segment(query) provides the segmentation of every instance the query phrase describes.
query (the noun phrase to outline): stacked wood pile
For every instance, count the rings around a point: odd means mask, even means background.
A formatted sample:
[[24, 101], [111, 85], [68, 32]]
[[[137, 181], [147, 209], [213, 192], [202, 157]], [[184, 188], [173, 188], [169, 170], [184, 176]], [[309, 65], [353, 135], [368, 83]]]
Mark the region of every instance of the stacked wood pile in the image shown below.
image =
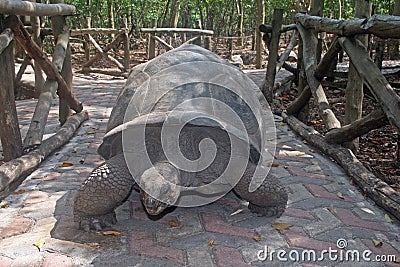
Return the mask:
[[[388, 185], [369, 172], [355, 156], [350, 148], [353, 140], [373, 130], [389, 124], [400, 134], [400, 98], [372, 59], [363, 42], [359, 37], [360, 34], [368, 34], [377, 36], [381, 38], [400, 38], [400, 17], [385, 15], [375, 15], [368, 18], [357, 18], [350, 20], [337, 20], [304, 14], [296, 14], [296, 25], [283, 26], [278, 22], [282, 11], [278, 11], [272, 26], [266, 25], [261, 25], [260, 30], [267, 34], [271, 33], [269, 46], [270, 50], [270, 56], [264, 93], [269, 101], [275, 105], [279, 105], [278, 101], [273, 101], [274, 92], [270, 84], [273, 84], [276, 71], [280, 68], [285, 59], [285, 52], [279, 59], [276, 47], [273, 46], [277, 42], [274, 38], [279, 38], [279, 33], [288, 28], [293, 29], [299, 33], [302, 41], [299, 48], [299, 79], [304, 74], [304, 86], [300, 88], [298, 97], [282, 112], [284, 118], [290, 126], [312, 145], [317, 147], [337, 161], [353, 178], [361, 189], [379, 205], [400, 219], [400, 194]], [[352, 75], [356, 75], [361, 85], [365, 84], [379, 105], [377, 109], [365, 116], [354, 119], [343, 126], [330, 108], [330, 104], [323, 87], [323, 82], [331, 76], [332, 70], [336, 68], [338, 54], [343, 50], [348, 55], [354, 74], [350, 70], [348, 84], [352, 79]], [[302, 122], [301, 114], [312, 97], [318, 109], [319, 115], [329, 132], [324, 136]], [[329, 49], [321, 59], [321, 52], [318, 34], [322, 32], [335, 35]], [[346, 90], [346, 104], [352, 105], [353, 109], [362, 111], [362, 107], [355, 98], [354, 92]], [[293, 48], [297, 34], [293, 34], [293, 38], [288, 47], [287, 51]], [[271, 53], [275, 53], [275, 57], [271, 57]]]
[[[62, 0], [53, 0], [51, 4], [40, 4], [17, 0], [0, 2], [0, 27], [2, 32], [0, 36], [0, 75], [3, 79], [0, 85], [0, 133], [5, 163], [0, 166], [0, 197], [6, 196], [16, 186], [49, 155], [70, 139], [77, 128], [84, 120], [88, 119], [88, 114], [83, 111], [82, 103], [75, 98], [71, 90], [72, 80], [71, 58], [69, 44], [70, 31], [66, 23], [65, 16], [75, 14], [75, 6], [62, 4]], [[14, 63], [14, 45], [15, 41], [23, 48], [25, 52], [47, 76], [41, 89], [40, 94], [27, 135], [23, 142], [20, 133], [14, 97], [15, 68]], [[51, 16], [52, 29], [56, 43], [51, 62], [40, 47], [34, 42], [17, 15], [28, 16]], [[52, 100], [57, 92], [60, 100], [60, 121], [63, 125], [54, 136], [42, 142], [44, 132]], [[71, 116], [71, 109], [78, 114]]]

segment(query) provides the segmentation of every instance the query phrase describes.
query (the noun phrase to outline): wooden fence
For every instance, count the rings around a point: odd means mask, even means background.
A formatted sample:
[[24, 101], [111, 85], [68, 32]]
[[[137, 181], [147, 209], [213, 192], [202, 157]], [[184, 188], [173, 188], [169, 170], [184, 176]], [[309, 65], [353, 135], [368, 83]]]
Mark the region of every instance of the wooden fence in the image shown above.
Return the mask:
[[[195, 29], [183, 28], [155, 28], [142, 28], [141, 32], [148, 34], [148, 59], [150, 60], [156, 56], [156, 42], [160, 43], [164, 47], [166, 51], [173, 49], [174, 47], [171, 43], [176, 43], [175, 47], [187, 43], [195, 43], [203, 46], [208, 49], [210, 49], [211, 41], [210, 37], [215, 33], [210, 30]], [[161, 39], [165, 36], [158, 36], [163, 34], [174, 35], [169, 37], [169, 43], [165, 39]], [[180, 41], [178, 42], [172, 40], [177, 38], [176, 34], [180, 34]], [[190, 39], [187, 39], [189, 35]], [[204, 36], [206, 38], [201, 38]]]
[[[70, 32], [65, 19], [65, 15], [73, 15], [76, 7], [63, 4], [61, 0], [53, 0], [51, 4], [41, 4], [17, 0], [12, 1], [0, 1], [0, 25], [1, 29], [0, 42], [0, 73], [2, 80], [0, 84], [0, 133], [5, 163], [0, 166], [0, 197], [7, 195], [16, 186], [49, 155], [71, 138], [79, 125], [88, 118], [88, 114], [84, 112], [82, 103], [75, 98], [71, 90], [72, 80], [71, 57], [69, 43]], [[27, 55], [34, 60], [38, 67], [46, 74], [47, 78], [44, 82], [26, 137], [22, 141], [16, 109], [14, 94], [15, 71], [14, 58], [14, 40], [22, 47]], [[29, 16], [51, 16], [52, 29], [56, 43], [51, 61], [38, 45], [32, 41], [31, 37], [20, 20], [16, 15]], [[55, 135], [42, 142], [45, 128], [52, 100], [57, 92], [60, 102], [60, 110], [59, 115], [62, 126]], [[78, 114], [71, 116], [71, 109]]]
[[[308, 143], [317, 147], [337, 161], [353, 178], [362, 190], [378, 204], [400, 219], [400, 194], [392, 188], [369, 172], [350, 150], [341, 145], [382, 126], [389, 124], [400, 134], [400, 98], [372, 59], [363, 43], [354, 36], [361, 34], [369, 34], [383, 38], [400, 38], [400, 17], [385, 15], [375, 15], [369, 18], [346, 20], [337, 20], [303, 14], [296, 14], [296, 25], [283, 26], [277, 22], [271, 26], [261, 25], [259, 30], [267, 34], [271, 33], [269, 46], [270, 50], [270, 59], [268, 63], [267, 79], [264, 93], [271, 103], [274, 93], [270, 84], [274, 82], [274, 76], [284, 61], [288, 51], [292, 49], [297, 40], [298, 33], [295, 33], [286, 51], [279, 57], [275, 46], [280, 33], [288, 29], [298, 32], [302, 40], [299, 58], [303, 58], [300, 65], [304, 73], [307, 85], [283, 112], [283, 116], [287, 123], [305, 139]], [[331, 70], [336, 68], [338, 54], [341, 50], [345, 51], [361, 80], [369, 89], [379, 105], [377, 109], [364, 117], [354, 120], [343, 127], [330, 107], [330, 104], [323, 87], [324, 79], [332, 75]], [[328, 130], [327, 134], [323, 136], [297, 118], [312, 96], [319, 114]], [[322, 32], [335, 35], [329, 48], [321, 60], [317, 35]], [[277, 10], [278, 17], [274, 15], [275, 20], [280, 20], [282, 12]], [[349, 104], [352, 100], [350, 96], [346, 96]], [[280, 105], [275, 100], [274, 105]]]

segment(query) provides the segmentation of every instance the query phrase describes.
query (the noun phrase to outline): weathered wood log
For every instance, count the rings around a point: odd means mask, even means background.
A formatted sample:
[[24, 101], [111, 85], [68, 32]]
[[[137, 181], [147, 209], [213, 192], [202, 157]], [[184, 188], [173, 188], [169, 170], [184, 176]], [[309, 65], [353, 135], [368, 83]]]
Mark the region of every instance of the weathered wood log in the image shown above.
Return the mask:
[[83, 68], [87, 68], [94, 64], [94, 63], [102, 58], [104, 53], [106, 53], [122, 41], [122, 35], [118, 35], [115, 40], [108, 44], [106, 46], [102, 51], [103, 53], [97, 53], [87, 62], [84, 65], [83, 63]]
[[13, 49], [15, 48], [11, 42], [0, 54], [0, 75], [1, 79], [0, 86], [0, 136], [3, 149], [4, 160], [8, 161], [22, 155], [22, 142], [16, 109], [14, 93], [14, 80], [15, 70]]
[[157, 41], [161, 43], [166, 49], [168, 51], [173, 49], [175, 48], [171, 45], [165, 42], [164, 40], [157, 36], [153, 36], [152, 34], [151, 38], [153, 38]]
[[140, 31], [146, 33], [190, 33], [206, 35], [212, 35], [215, 33], [211, 30], [194, 29], [190, 28], [141, 28]]
[[[30, 148], [41, 144], [47, 120], [51, 105], [57, 89], [57, 82], [48, 78], [45, 83], [42, 91], [40, 94], [28, 131], [24, 140], [24, 148]], [[61, 71], [63, 63], [65, 58], [66, 51], [68, 44], [69, 34], [69, 30], [67, 27], [62, 34], [58, 35], [57, 39], [57, 43], [54, 50], [53, 57], [53, 63], [57, 70]]]
[[76, 13], [76, 9], [74, 5], [60, 4], [46, 4], [34, 3], [25, 1], [17, 0], [2, 0], [0, 3], [0, 14], [16, 15], [31, 16], [43, 16], [66, 15], [73, 15]]
[[283, 9], [274, 9], [273, 17], [272, 20], [272, 24], [273, 30], [272, 30], [270, 42], [268, 47], [269, 53], [268, 58], [268, 62], [266, 74], [266, 81], [264, 91], [264, 95], [268, 102], [272, 104], [272, 101], [274, 93], [274, 87], [276, 72], [276, 68], [278, 59], [278, 55], [280, 36], [280, 30], [282, 25], [283, 17]]
[[[267, 33], [271, 33], [273, 28], [272, 25], [261, 24], [259, 27], [260, 32]], [[295, 30], [296, 28], [296, 24], [290, 24], [288, 25], [282, 25], [280, 32], [281, 33], [287, 32], [288, 31]]]
[[[114, 63], [121, 71], [125, 71], [125, 69], [123, 65], [116, 59], [112, 56], [103, 51], [103, 50], [100, 46], [89, 33], [88, 36], [90, 42], [91, 42], [100, 55], [105, 58]], [[118, 38], [122, 41], [122, 37]]]
[[83, 109], [82, 103], [77, 100], [71, 93], [62, 77], [41, 49], [31, 40], [29, 35], [23, 26], [20, 20], [15, 16], [8, 16], [9, 21], [8, 22], [10, 29], [11, 27], [14, 33], [14, 37], [18, 42], [24, 49], [29, 56], [38, 62], [49, 79], [57, 81], [58, 85], [58, 95], [66, 100], [69, 106], [76, 112], [81, 112]]
[[380, 15], [374, 15], [369, 18], [357, 18], [349, 20], [338, 20], [327, 18], [325, 18], [298, 13], [296, 16], [296, 20], [306, 28], [311, 28], [319, 32], [326, 32], [343, 36], [353, 36], [359, 34], [373, 34], [381, 38], [398, 38], [400, 35], [400, 16]]
[[396, 93], [382, 74], [378, 67], [374, 63], [370, 57], [366, 49], [358, 39], [342, 37], [338, 39], [340, 44], [349, 56], [354, 66], [358, 72], [363, 78], [368, 87], [380, 104], [388, 119], [391, 125], [395, 127], [398, 133], [400, 133], [400, 98]]
[[118, 34], [123, 33], [126, 31], [122, 29], [104, 28], [87, 28], [85, 29], [75, 29], [71, 30], [71, 35], [72, 37], [81, 35], [92, 34]]
[[339, 121], [331, 110], [327, 99], [322, 86], [320, 82], [316, 79], [314, 75], [316, 67], [316, 54], [317, 39], [315, 35], [310, 31], [304, 28], [302, 25], [298, 24], [297, 26], [303, 40], [307, 40], [307, 42], [304, 42], [303, 50], [304, 66], [307, 78], [308, 83], [317, 106], [319, 114], [323, 120], [326, 126], [329, 130], [335, 128], [340, 128], [341, 126]]
[[276, 73], [278, 73], [282, 67], [285, 63], [285, 62], [288, 58], [290, 54], [290, 53], [297, 44], [298, 38], [298, 31], [296, 30], [292, 36], [291, 39], [284, 52], [280, 57], [276, 65]]
[[324, 77], [327, 72], [328, 72], [331, 65], [331, 63], [338, 54], [342, 49], [337, 39], [337, 37], [335, 37], [327, 52], [319, 63], [315, 71], [314, 75], [320, 82]]
[[312, 95], [311, 91], [308, 85], [307, 85], [296, 99], [289, 104], [286, 110], [288, 115], [294, 115], [301, 111], [301, 110], [308, 102]]
[[333, 129], [326, 134], [325, 137], [328, 142], [340, 144], [351, 141], [356, 138], [365, 134], [374, 129], [382, 127], [388, 124], [385, 114], [379, 107], [378, 109], [372, 112], [366, 116], [353, 122], [353, 123], [346, 125], [341, 128], [337, 129]]
[[83, 111], [70, 117], [66, 123], [51, 137], [43, 141], [41, 145], [36, 149], [20, 157], [7, 162], [0, 166], [0, 199], [4, 198], [11, 192], [35, 169], [39, 166], [41, 162], [71, 139], [80, 125], [89, 118], [87, 111]]
[[0, 55], [4, 50], [10, 43], [13, 39], [13, 33], [11, 29], [7, 28], [1, 33], [0, 38]]
[[393, 214], [396, 218], [400, 219], [400, 194], [380, 179], [368, 171], [360, 161], [355, 156], [352, 151], [341, 146], [331, 144], [326, 141], [325, 138], [311, 127], [306, 125], [293, 116], [289, 116], [284, 113], [282, 115], [287, 124], [311, 145], [316, 147], [324, 153], [334, 159], [337, 163], [341, 165], [346, 172], [350, 175], [362, 191], [378, 205], [389, 212]]

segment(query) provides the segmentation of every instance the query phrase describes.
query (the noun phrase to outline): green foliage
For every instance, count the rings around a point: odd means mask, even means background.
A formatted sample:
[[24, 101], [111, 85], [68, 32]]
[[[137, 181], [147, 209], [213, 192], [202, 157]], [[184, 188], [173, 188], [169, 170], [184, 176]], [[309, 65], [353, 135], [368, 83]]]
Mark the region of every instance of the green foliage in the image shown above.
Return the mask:
[[[90, 15], [92, 18], [92, 27], [108, 27], [108, 9], [107, 2], [112, 1], [114, 9], [114, 18], [116, 27], [121, 27], [121, 18], [128, 18], [128, 23], [130, 27], [136, 28], [136, 34], [141, 27], [153, 27], [153, 20], [157, 19], [159, 27], [170, 27], [171, 3], [178, 0], [110, 0], [106, 1], [102, 0], [66, 0], [65, 2], [76, 6], [79, 14], [70, 19], [74, 27], [78, 28], [83, 27], [85, 17]], [[240, 12], [238, 12], [238, 1], [241, 2], [243, 9], [243, 34], [249, 35], [254, 33], [256, 26], [257, 7], [256, 0], [180, 0], [179, 18], [178, 27], [187, 27], [192, 28], [196, 26], [196, 21], [200, 20], [202, 24], [203, 28], [212, 29], [219, 35], [237, 35], [239, 30], [239, 24]], [[309, 0], [303, 1], [273, 0], [265, 0], [265, 19], [266, 23], [270, 23], [274, 8], [281, 8], [285, 10], [285, 24], [293, 23], [294, 16], [301, 8], [299, 3], [304, 2], [306, 7]], [[325, 8], [324, 12], [326, 17], [349, 19], [354, 17], [354, 0], [325, 0]], [[388, 14], [392, 13], [394, 0], [373, 0], [374, 13]]]

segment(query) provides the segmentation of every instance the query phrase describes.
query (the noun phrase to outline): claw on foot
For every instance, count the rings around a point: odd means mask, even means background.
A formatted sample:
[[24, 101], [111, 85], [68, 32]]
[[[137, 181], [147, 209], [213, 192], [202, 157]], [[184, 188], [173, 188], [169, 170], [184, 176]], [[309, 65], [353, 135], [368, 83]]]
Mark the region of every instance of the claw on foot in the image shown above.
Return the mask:
[[114, 212], [102, 215], [91, 215], [75, 214], [74, 216], [74, 220], [78, 229], [82, 229], [87, 232], [90, 232], [92, 229], [96, 231], [101, 231], [105, 228], [107, 228], [111, 226], [117, 222], [115, 213]]

